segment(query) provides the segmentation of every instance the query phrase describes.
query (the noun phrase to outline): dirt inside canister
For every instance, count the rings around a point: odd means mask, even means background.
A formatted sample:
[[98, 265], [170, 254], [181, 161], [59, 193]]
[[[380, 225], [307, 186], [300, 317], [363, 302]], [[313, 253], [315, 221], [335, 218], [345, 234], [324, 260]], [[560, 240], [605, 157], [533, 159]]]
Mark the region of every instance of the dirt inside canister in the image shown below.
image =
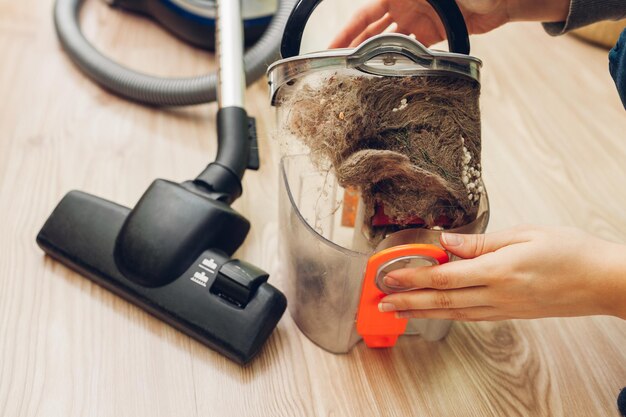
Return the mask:
[[480, 86], [476, 81], [455, 76], [385, 77], [353, 76], [336, 74], [325, 78], [313, 86], [309, 84], [300, 85], [280, 104], [290, 109], [284, 128], [301, 140], [309, 149], [313, 162], [322, 169], [330, 165], [341, 186], [357, 189], [363, 202], [365, 213], [364, 230], [373, 241], [390, 228], [414, 227], [441, 228], [456, 228], [475, 220], [481, 195], [484, 191], [481, 175], [481, 142], [479, 102]]

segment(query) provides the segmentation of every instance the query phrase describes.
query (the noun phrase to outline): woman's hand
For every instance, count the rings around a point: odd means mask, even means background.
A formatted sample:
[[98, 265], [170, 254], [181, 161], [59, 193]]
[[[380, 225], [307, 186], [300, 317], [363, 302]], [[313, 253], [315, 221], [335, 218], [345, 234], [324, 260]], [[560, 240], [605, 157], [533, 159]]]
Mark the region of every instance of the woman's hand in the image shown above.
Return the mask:
[[[393, 22], [397, 25], [395, 32], [415, 35], [418, 40], [427, 46], [445, 39], [445, 31], [439, 17], [426, 0], [374, 0], [355, 13], [352, 19], [331, 44], [330, 48], [354, 47], [368, 38], [384, 32]], [[488, 32], [510, 21], [517, 20], [561, 21], [567, 18], [570, 0], [456, 0], [464, 16], [470, 34], [479, 34]]]
[[464, 259], [437, 266], [398, 270], [391, 272], [383, 279], [389, 287], [413, 289], [386, 296], [379, 305], [380, 311], [396, 311], [399, 317], [459, 320], [468, 321], [540, 318], [558, 316], [613, 315], [626, 319], [626, 247], [598, 239], [575, 229], [563, 228], [519, 227], [511, 230], [483, 235], [442, 234], [441, 244], [450, 252]]

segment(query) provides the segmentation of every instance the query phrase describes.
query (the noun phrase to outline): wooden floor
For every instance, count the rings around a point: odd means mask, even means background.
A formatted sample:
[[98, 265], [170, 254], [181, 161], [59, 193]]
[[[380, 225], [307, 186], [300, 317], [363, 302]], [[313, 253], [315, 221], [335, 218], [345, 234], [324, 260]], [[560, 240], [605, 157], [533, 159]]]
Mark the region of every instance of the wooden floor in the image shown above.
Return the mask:
[[[151, 109], [124, 101], [98, 88], [78, 72], [59, 48], [51, 20], [52, 0], [0, 1], [0, 416], [33, 416], [617, 416], [616, 395], [626, 383], [626, 322], [605, 317], [465, 324], [456, 324], [445, 342], [431, 343], [405, 337], [394, 350], [375, 351], [360, 345], [347, 355], [332, 355], [318, 348], [302, 335], [287, 314], [259, 357], [247, 368], [240, 367], [46, 257], [35, 245], [35, 235], [56, 203], [69, 189], [80, 189], [131, 206], [155, 177], [181, 181], [193, 177], [215, 154], [214, 105], [168, 110]], [[538, 25], [519, 24], [473, 40], [473, 53], [484, 60], [483, 109], [485, 178], [492, 204], [491, 231], [524, 222], [578, 226], [604, 238], [626, 243], [626, 116], [607, 71], [607, 53], [568, 37], [550, 39]], [[200, 74], [213, 66], [211, 56], [185, 46], [146, 21], [109, 10], [102, 1], [88, 0], [83, 20], [90, 38], [108, 54], [132, 67], [165, 76]], [[252, 221], [253, 229], [239, 256], [272, 272], [277, 272], [277, 154], [270, 135], [274, 125], [263, 80], [248, 90], [249, 111], [259, 122], [263, 169], [246, 174], [244, 195], [234, 206]], [[350, 12], [353, 1], [323, 3], [312, 20], [306, 39], [307, 49], [323, 48]], [[280, 287], [280, 276], [272, 279]]]

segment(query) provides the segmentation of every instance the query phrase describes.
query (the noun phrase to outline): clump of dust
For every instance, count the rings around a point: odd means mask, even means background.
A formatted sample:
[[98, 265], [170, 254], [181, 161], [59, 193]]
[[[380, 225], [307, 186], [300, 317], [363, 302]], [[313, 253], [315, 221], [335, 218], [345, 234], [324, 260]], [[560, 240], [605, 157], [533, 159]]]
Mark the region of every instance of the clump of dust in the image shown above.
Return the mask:
[[365, 208], [366, 230], [371, 231], [371, 220], [380, 205], [394, 225], [405, 226], [417, 217], [429, 228], [437, 227], [452, 228], [467, 224], [476, 219], [480, 197], [484, 190], [482, 183], [480, 162], [481, 142], [479, 101], [480, 87], [476, 81], [454, 76], [394, 77], [354, 76], [334, 74], [323, 79], [321, 83], [296, 86], [291, 93], [283, 98], [280, 105], [288, 107], [289, 113], [284, 128], [297, 137], [310, 149], [311, 157], [318, 167], [331, 166], [341, 186], [359, 189]]

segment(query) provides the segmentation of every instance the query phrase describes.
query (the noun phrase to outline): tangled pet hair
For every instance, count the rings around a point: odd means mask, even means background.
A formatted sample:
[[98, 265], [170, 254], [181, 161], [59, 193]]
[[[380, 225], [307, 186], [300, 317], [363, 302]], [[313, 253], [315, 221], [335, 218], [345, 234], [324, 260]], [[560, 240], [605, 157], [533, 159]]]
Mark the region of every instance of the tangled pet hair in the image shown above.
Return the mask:
[[308, 83], [297, 87], [279, 104], [290, 109], [283, 128], [301, 140], [309, 149], [314, 163], [320, 167], [330, 165], [342, 187], [358, 188], [364, 203], [367, 222], [374, 214], [377, 206], [383, 205], [385, 214], [397, 225], [405, 225], [417, 217], [423, 221], [425, 227], [438, 227], [452, 228], [467, 224], [476, 218], [480, 197], [484, 190], [481, 178], [481, 142], [479, 102], [480, 86], [475, 80], [454, 76], [384, 77], [354, 76], [334, 74], [326, 77], [314, 86]]

